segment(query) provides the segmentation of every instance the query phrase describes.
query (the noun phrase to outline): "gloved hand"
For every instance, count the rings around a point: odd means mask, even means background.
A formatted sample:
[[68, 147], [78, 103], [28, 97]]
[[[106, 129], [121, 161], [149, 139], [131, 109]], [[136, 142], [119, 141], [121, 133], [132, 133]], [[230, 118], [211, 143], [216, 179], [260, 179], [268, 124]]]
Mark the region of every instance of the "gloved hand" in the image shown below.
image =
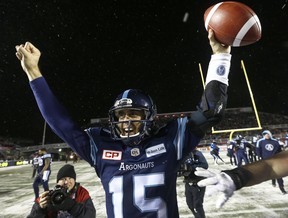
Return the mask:
[[197, 167], [195, 173], [195, 175], [207, 178], [202, 180], [197, 183], [199, 187], [201, 187], [213, 185], [211, 188], [206, 190], [206, 196], [210, 196], [217, 192], [221, 192], [219, 194], [218, 200], [216, 202], [216, 208], [221, 208], [228, 200], [233, 194], [236, 189], [236, 187], [233, 181], [229, 175], [223, 172], [221, 172], [216, 174], [210, 171], [203, 168]]
[[58, 210], [68, 211], [71, 210], [76, 203], [77, 202], [69, 197], [67, 197], [59, 204], [55, 204], [52, 206]]

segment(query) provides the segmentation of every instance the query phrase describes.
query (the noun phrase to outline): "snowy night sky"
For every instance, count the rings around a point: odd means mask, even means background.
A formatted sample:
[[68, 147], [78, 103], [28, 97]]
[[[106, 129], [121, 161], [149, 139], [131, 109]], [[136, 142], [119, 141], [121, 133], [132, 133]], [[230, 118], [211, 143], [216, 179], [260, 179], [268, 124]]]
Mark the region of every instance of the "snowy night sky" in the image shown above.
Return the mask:
[[[138, 88], [147, 91], [157, 104], [159, 113], [186, 111], [194, 111], [203, 91], [198, 65], [200, 62], [205, 74], [211, 52], [203, 20], [203, 14], [208, 7], [221, 1], [191, 0], [107, 0], [101, 1], [51, 0], [47, 1], [27, 0], [1, 0], [0, 5], [1, 52], [0, 65], [0, 137], [19, 137], [32, 140], [36, 143], [41, 142], [44, 121], [40, 114], [29, 86], [28, 80], [15, 56], [15, 45], [31, 41], [42, 53], [40, 64], [41, 70], [53, 91], [67, 108], [71, 115], [81, 126], [89, 124], [91, 118], [107, 117], [107, 113], [116, 96], [124, 90], [130, 88]], [[261, 112], [284, 114], [288, 115], [287, 85], [288, 63], [288, 0], [266, 1], [241, 1], [251, 7], [259, 17], [262, 27], [262, 37], [260, 41], [252, 45], [232, 49], [232, 62], [229, 91], [228, 108], [252, 106], [240, 62], [244, 60], [257, 108]], [[47, 143], [60, 140], [51, 133], [46, 136]]]

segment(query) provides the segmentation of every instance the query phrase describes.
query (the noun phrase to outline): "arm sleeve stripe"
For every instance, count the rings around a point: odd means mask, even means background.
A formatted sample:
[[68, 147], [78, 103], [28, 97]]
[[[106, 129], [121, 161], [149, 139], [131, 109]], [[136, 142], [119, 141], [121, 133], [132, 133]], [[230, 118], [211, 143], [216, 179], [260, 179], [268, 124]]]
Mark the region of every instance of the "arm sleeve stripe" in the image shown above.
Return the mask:
[[182, 157], [182, 153], [184, 145], [184, 135], [186, 127], [187, 119], [187, 117], [183, 117], [185, 118], [178, 118], [177, 120], [178, 124], [177, 133], [174, 140], [174, 144], [176, 149], [177, 155], [177, 160], [180, 160]]
[[96, 163], [97, 159], [96, 156], [98, 149], [96, 144], [91, 134], [91, 129], [89, 129], [91, 128], [87, 129], [84, 131], [88, 134], [90, 141], [90, 155], [93, 165], [94, 166], [95, 166], [97, 162]]

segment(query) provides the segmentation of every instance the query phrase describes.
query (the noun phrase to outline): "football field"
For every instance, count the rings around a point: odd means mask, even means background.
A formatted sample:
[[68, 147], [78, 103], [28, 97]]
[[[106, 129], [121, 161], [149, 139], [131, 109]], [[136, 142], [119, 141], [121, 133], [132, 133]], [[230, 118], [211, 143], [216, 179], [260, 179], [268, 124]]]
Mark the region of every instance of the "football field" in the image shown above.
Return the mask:
[[[282, 195], [278, 187], [272, 187], [271, 181], [267, 181], [256, 186], [245, 188], [236, 192], [232, 198], [226, 203], [222, 209], [215, 209], [216, 196], [209, 197], [205, 196], [204, 201], [204, 207], [207, 218], [277, 218], [288, 218], [288, 195]], [[29, 213], [33, 204], [34, 196], [32, 185], [33, 181], [32, 177], [32, 169], [31, 165], [25, 165], [6, 168], [0, 168], [0, 179], [1, 183], [0, 190], [0, 218], [21, 218], [26, 217]], [[106, 213], [104, 192], [100, 182], [93, 168], [89, 166], [84, 160], [74, 164], [77, 175], [77, 182], [79, 182], [89, 191], [95, 205], [97, 213], [97, 218], [106, 218]], [[185, 200], [183, 179], [180, 177], [178, 180], [177, 192], [178, 190], [178, 204], [181, 218], [194, 217], [188, 208]], [[219, 154], [226, 162], [226, 164], [214, 165], [211, 155], [206, 151], [204, 154], [208, 161], [210, 170], [214, 171], [232, 168], [224, 152]], [[65, 164], [65, 162], [53, 162], [49, 185], [51, 190], [54, 187], [57, 173], [59, 168]], [[284, 177], [285, 190], [288, 191], [288, 177]], [[44, 189], [40, 187], [40, 194]], [[71, 164], [72, 162], [67, 162]]]

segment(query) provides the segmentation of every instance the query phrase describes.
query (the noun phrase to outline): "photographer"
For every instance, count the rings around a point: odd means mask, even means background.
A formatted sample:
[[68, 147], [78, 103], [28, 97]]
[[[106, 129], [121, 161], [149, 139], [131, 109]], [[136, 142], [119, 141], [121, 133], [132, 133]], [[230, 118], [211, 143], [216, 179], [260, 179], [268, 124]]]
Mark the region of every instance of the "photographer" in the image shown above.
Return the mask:
[[196, 169], [196, 167], [201, 167], [207, 169], [208, 167], [208, 163], [206, 159], [202, 153], [196, 149], [195, 149], [183, 160], [185, 160], [181, 166], [180, 173], [184, 176], [185, 190], [186, 202], [189, 208], [192, 212], [195, 218], [205, 218], [205, 213], [203, 207], [203, 202], [205, 191], [205, 187], [199, 187], [196, 183], [202, 179], [202, 177], [196, 176], [194, 173]]
[[67, 164], [60, 168], [57, 175], [57, 184], [54, 189], [49, 191], [45, 191], [36, 201], [33, 206], [30, 213], [26, 218], [91, 218], [96, 217], [96, 211], [93, 203], [88, 191], [78, 183], [76, 183], [76, 175], [74, 166]]

